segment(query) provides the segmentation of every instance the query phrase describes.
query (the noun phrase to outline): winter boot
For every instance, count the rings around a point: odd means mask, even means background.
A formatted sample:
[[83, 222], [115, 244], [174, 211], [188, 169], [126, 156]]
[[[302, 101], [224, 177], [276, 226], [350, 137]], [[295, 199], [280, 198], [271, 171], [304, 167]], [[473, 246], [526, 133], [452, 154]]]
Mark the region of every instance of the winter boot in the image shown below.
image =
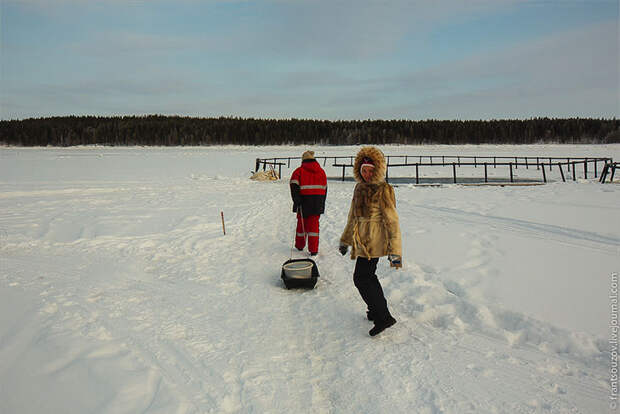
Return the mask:
[[375, 336], [383, 331], [388, 328], [392, 326], [396, 323], [396, 320], [391, 316], [389, 316], [388, 319], [381, 321], [375, 321], [375, 324], [373, 328], [369, 331], [369, 335], [371, 336]]
[[369, 310], [367, 310], [367, 318], [369, 321], [373, 321], [374, 319], [374, 314]]

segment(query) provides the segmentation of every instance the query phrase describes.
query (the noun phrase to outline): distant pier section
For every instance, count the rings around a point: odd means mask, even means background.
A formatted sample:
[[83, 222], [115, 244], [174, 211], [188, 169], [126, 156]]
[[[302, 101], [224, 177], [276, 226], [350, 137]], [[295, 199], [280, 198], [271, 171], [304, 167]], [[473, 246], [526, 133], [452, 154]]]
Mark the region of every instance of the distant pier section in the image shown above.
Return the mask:
[[[601, 183], [612, 182], [618, 165], [610, 157], [581, 157], [513, 156], [433, 155], [387, 155], [386, 181], [394, 183], [407, 183], [419, 185], [440, 184], [540, 184], [550, 181], [561, 181], [598, 178]], [[345, 181], [354, 179], [351, 173], [355, 156], [316, 156], [315, 159], [324, 166], [331, 166], [339, 174], [328, 176], [332, 180], [337, 179]], [[297, 167], [302, 157], [273, 157], [271, 158], [256, 158], [255, 171], [270, 169], [278, 172], [278, 176], [282, 178], [282, 168]]]

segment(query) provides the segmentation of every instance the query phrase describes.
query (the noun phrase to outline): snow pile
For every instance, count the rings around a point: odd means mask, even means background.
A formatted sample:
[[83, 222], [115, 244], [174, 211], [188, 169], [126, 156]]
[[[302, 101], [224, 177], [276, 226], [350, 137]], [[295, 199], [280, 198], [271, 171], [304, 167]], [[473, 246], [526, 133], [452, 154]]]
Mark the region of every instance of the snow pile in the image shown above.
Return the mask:
[[[369, 338], [364, 306], [352, 283], [353, 262], [336, 251], [355, 184], [330, 179], [326, 214], [322, 217], [319, 265], [321, 277], [314, 291], [286, 291], [279, 277], [282, 263], [289, 258], [295, 229], [287, 181], [261, 182], [246, 179], [256, 157], [287, 156], [304, 152], [301, 147], [136, 148], [0, 149], [0, 412], [189, 413], [220, 412], [455, 412], [605, 412], [611, 397], [609, 341], [611, 275], [618, 270], [620, 247], [620, 186], [598, 184], [594, 179], [525, 187], [418, 187], [404, 183], [395, 188], [403, 236], [404, 269], [397, 270], [380, 260], [378, 272], [397, 324], [376, 338]], [[599, 146], [453, 147], [385, 147], [385, 153], [441, 153], [620, 157], [620, 145]], [[316, 155], [351, 155], [355, 147], [316, 148]], [[328, 176], [336, 179], [342, 170], [326, 165]], [[226, 217], [226, 235], [222, 234], [221, 210]]]
[[273, 170], [269, 170], [265, 171], [259, 171], [253, 174], [251, 177], [252, 180], [261, 181], [274, 181], [279, 179], [278, 174]]

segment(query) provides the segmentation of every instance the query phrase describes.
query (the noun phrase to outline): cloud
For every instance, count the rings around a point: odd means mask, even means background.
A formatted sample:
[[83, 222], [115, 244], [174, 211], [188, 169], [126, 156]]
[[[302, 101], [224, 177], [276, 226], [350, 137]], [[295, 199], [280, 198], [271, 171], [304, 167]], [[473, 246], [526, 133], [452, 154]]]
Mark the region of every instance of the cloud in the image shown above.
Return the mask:
[[96, 34], [93, 38], [81, 40], [70, 45], [69, 46], [74, 52], [82, 56], [87, 55], [101, 56], [120, 55], [124, 56], [138, 53], [142, 54], [147, 53], [168, 53], [172, 51], [178, 50], [186, 47], [186, 39], [180, 36], [151, 34], [133, 32], [126, 30], [122, 31], [108, 31]]
[[[616, 23], [605, 23], [582, 30], [577, 30], [553, 35], [541, 40], [518, 46], [510, 50], [489, 56], [478, 56], [430, 70], [408, 76], [395, 82], [394, 88], [405, 88], [413, 94], [421, 84], [424, 98], [416, 106], [417, 111], [424, 107], [433, 108], [433, 112], [453, 117], [460, 113], [469, 118], [536, 116], [595, 116], [618, 117], [620, 113], [618, 105], [619, 90], [618, 77], [618, 29]], [[464, 85], [467, 89], [457, 93], [437, 93], [443, 83]]]
[[158, 34], [134, 32], [127, 30], [116, 30], [96, 33], [91, 36], [72, 43], [67, 46], [73, 55], [82, 58], [93, 58], [100, 61], [118, 62], [126, 64], [149, 64], [153, 62], [160, 63], [168, 61], [172, 62], [178, 57], [184, 54], [202, 54], [222, 49], [217, 37], [192, 36], [169, 34]]
[[[221, 28], [218, 33], [157, 36], [137, 30], [133, 34], [128, 30], [124, 33], [112, 32], [106, 45], [104, 32], [92, 40], [97, 48], [109, 50], [118, 46], [121, 52], [134, 50], [144, 54], [143, 46], [159, 49], [173, 46], [187, 50], [233, 50], [258, 59], [264, 58], [290, 60], [318, 59], [324, 61], [359, 61], [387, 55], [401, 47], [407, 34], [428, 32], [436, 23], [456, 19], [463, 20], [469, 17], [500, 10], [520, 1], [518, 0], [446, 0], [439, 2], [432, 0], [307, 0], [303, 1], [277, 0], [236, 2], [219, 0], [143, 1], [109, 0], [4, 0], [4, 3], [37, 9], [43, 14], [48, 13], [67, 23], [87, 11], [89, 20], [103, 13], [109, 19], [131, 15], [141, 16], [142, 10], [164, 10], [173, 5], [179, 12], [175, 19], [194, 18], [196, 13], [205, 15], [205, 30], [214, 22], [208, 20], [216, 9], [226, 21], [226, 29]], [[153, 23], [163, 25], [160, 30], [169, 25], [182, 32], [182, 22], [161, 20]], [[92, 20], [92, 31], [104, 22]], [[165, 19], [165, 14], [157, 14], [158, 18]]]
[[301, 116], [335, 118], [410, 118], [415, 119], [436, 118], [487, 119], [492, 118], [546, 116], [568, 117], [573, 116], [618, 117], [620, 113], [618, 106], [619, 87], [618, 76], [618, 29], [616, 23], [607, 22], [580, 29], [558, 33], [536, 40], [522, 43], [491, 53], [482, 53], [410, 73], [405, 73], [395, 76], [368, 76], [335, 70], [304, 70], [285, 73], [274, 82], [273, 90], [286, 90], [286, 96], [300, 96], [297, 107], [289, 106], [289, 116]]
[[[46, 57], [44, 49], [20, 48], [29, 53], [28, 58], [11, 53], [27, 71], [29, 59], [45, 60], [46, 81], [13, 68], [11, 82], [3, 81], [2, 117], [81, 113], [109, 114], [126, 113], [171, 113], [207, 116], [221, 115], [342, 119], [389, 118], [484, 118], [546, 116], [618, 116], [618, 22], [610, 22], [553, 34], [545, 37], [514, 44], [433, 65], [416, 57], [415, 65], [410, 64], [412, 41], [420, 41], [435, 25], [497, 11], [524, 1], [425, 1], [357, 2], [350, 0], [321, 0], [298, 2], [280, 0], [267, 3], [278, 7], [262, 13], [252, 8], [266, 3], [248, 2], [248, 20], [227, 21], [214, 31], [155, 29], [148, 34], [149, 27], [101, 28], [87, 32], [67, 45], [59, 45]], [[391, 52], [405, 59], [384, 63]], [[66, 63], [58, 63], [52, 58], [62, 54]]]
[[428, 32], [436, 23], [456, 18], [462, 19], [499, 10], [517, 2], [517, 0], [496, 0], [444, 1], [440, 2], [427, 0], [409, 1], [401, 0], [381, 1], [329, 0], [298, 1], [280, 1], [274, 19], [267, 21], [263, 27], [250, 27], [245, 34], [250, 42], [251, 49], [264, 51], [267, 45], [278, 45], [269, 52], [276, 55], [298, 58], [340, 60], [362, 60], [390, 54], [401, 46], [406, 36], [412, 33]]
[[521, 114], [533, 114], [555, 116], [619, 116], [618, 99], [619, 94], [618, 73], [618, 29], [616, 23], [604, 23], [585, 29], [560, 33], [489, 55], [482, 54], [402, 76], [375, 80], [374, 85], [382, 85], [369, 91], [370, 96], [392, 95], [397, 92], [411, 95], [408, 104], [401, 104], [396, 112], [409, 117], [417, 113], [434, 114], [436, 118], [454, 117], [461, 113], [468, 118], [517, 117]]
[[[161, 108], [180, 104], [185, 101], [196, 102], [200, 97], [200, 93], [209, 87], [206, 83], [193, 81], [188, 77], [166, 75], [165, 73], [156, 73], [146, 78], [138, 70], [132, 74], [123, 76], [112, 75], [104, 77], [77, 79], [67, 82], [41, 83], [18, 86], [9, 85], [3, 88], [2, 119], [34, 117], [55, 115], [90, 114], [108, 115], [113, 114], [131, 114], [164, 113]], [[166, 113], [179, 113], [179, 109]]]

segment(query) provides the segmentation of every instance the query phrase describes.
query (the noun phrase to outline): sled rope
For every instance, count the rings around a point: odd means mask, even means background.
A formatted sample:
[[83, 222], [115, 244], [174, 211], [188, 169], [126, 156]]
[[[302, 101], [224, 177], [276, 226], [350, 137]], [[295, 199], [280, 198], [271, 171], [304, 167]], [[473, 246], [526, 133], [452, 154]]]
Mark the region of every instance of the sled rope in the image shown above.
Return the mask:
[[[299, 206], [298, 209], [298, 213], [300, 214], [301, 218], [302, 228], [304, 236], [304, 244], [306, 243], [307, 235], [305, 230], [305, 226], [303, 218], [303, 211], [301, 206]], [[292, 259], [295, 246], [295, 238], [294, 236], [289, 259]], [[295, 236], [297, 235], [297, 229], [296, 231], [297, 226], [296, 225], [294, 226], [295, 230]], [[297, 215], [296, 218], [297, 220]]]

